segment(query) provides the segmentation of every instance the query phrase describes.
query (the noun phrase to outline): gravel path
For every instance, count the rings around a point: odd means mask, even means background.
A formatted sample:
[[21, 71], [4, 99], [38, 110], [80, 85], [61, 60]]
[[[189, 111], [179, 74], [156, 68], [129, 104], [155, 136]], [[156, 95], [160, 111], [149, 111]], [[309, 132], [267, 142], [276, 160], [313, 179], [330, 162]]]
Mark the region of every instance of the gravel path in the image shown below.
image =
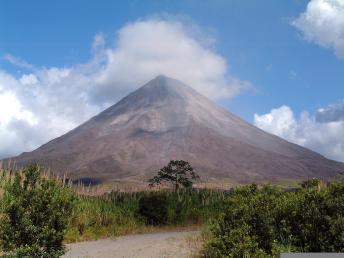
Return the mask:
[[200, 233], [197, 231], [190, 231], [186, 232], [168, 232], [122, 236], [115, 239], [106, 239], [94, 241], [75, 243], [67, 245], [68, 250], [67, 254], [62, 257], [66, 258], [75, 257], [86, 258], [108, 258], [112, 257], [125, 258], [171, 258], [179, 258], [190, 257], [194, 251], [190, 244], [190, 239], [197, 236]]

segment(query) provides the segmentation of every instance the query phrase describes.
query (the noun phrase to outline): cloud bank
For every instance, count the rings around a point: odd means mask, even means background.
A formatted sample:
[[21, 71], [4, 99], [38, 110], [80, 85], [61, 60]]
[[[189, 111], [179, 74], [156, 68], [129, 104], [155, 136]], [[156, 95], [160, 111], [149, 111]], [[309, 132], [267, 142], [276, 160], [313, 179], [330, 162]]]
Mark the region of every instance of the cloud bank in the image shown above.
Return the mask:
[[16, 155], [24, 151], [29, 151], [39, 146], [47, 141], [60, 135], [80, 124], [159, 74], [164, 74], [183, 81], [210, 98], [230, 98], [239, 94], [244, 90], [250, 87], [249, 83], [236, 78], [230, 74], [228, 65], [223, 57], [216, 53], [213, 43], [214, 39], [205, 34], [193, 24], [170, 18], [150, 18], [129, 23], [118, 31], [113, 45], [109, 45], [104, 35], [100, 33], [96, 35], [92, 44], [90, 61], [69, 67], [58, 67], [38, 68], [23, 60], [8, 54], [3, 58], [15, 65], [30, 72], [22, 73], [19, 77], [0, 69], [0, 158]]
[[327, 107], [318, 109], [314, 116], [310, 116], [306, 111], [301, 114], [299, 119], [296, 119], [293, 112], [289, 106], [282, 106], [276, 109], [272, 109], [269, 113], [261, 115], [255, 114], [254, 117], [254, 124], [258, 127], [266, 131], [281, 137], [289, 141], [316, 151], [327, 157], [335, 160], [344, 161], [344, 102], [338, 104], [330, 105]]
[[291, 23], [301, 31], [305, 39], [314, 42], [319, 45], [326, 48], [330, 48], [334, 50], [336, 55], [340, 58], [344, 59], [344, 0], [312, 0], [308, 3], [306, 11]]

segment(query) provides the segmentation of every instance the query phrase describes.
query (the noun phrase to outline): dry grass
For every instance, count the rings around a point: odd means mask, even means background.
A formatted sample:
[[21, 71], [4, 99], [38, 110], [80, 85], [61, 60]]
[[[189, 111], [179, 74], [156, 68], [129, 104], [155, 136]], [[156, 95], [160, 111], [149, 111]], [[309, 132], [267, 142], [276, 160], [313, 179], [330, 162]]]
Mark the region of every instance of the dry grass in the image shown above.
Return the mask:
[[203, 257], [202, 253], [203, 247], [203, 245], [205, 241], [203, 231], [202, 233], [193, 235], [190, 235], [186, 237], [186, 242], [189, 248], [190, 252], [190, 258], [199, 258]]

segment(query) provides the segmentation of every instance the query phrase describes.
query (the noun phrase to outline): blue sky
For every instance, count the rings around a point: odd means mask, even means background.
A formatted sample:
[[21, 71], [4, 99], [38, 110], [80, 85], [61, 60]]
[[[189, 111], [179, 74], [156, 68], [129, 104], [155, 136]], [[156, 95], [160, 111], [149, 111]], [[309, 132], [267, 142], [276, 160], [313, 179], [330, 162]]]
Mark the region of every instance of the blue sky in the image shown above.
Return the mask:
[[[337, 13], [324, 18], [331, 20], [329, 31], [338, 31], [337, 26], [343, 25], [343, 20], [338, 18], [338, 14], [343, 14], [344, 4], [342, 0], [322, 0], [305, 1], [301, 0], [283, 1], [268, 0], [264, 1], [221, 0], [209, 1], [190, 0], [186, 1], [86, 1], [79, 0], [43, 1], [13, 1], [0, 1], [0, 71], [18, 80], [25, 74], [38, 73], [51, 68], [63, 69], [88, 64], [95, 56], [92, 46], [97, 35], [104, 39], [103, 48], [115, 48], [119, 44], [118, 32], [129, 24], [155, 17], [168, 17], [168, 20], [179, 21], [186, 27], [194, 27], [189, 31], [197, 32], [197, 38], [210, 39], [210, 43], [204, 47], [223, 59], [227, 63], [225, 75], [249, 83], [249, 89], [241, 90], [229, 97], [213, 98], [221, 105], [248, 121], [255, 124], [263, 129], [297, 143], [315, 149], [332, 158], [344, 160], [344, 142], [340, 145], [336, 155], [331, 151], [324, 151], [318, 142], [307, 143], [306, 135], [297, 136], [287, 128], [280, 130], [281, 122], [299, 132], [305, 121], [300, 115], [306, 110], [310, 113], [307, 118], [317, 131], [322, 125], [316, 125], [316, 113], [322, 109], [327, 110], [335, 107], [341, 109], [344, 96], [344, 59], [341, 52], [344, 48], [340, 40], [328, 42], [321, 39], [322, 27], [312, 24], [312, 14], [315, 20], [319, 19], [316, 15], [324, 13], [322, 8], [328, 4]], [[34, 144], [22, 144], [22, 149], [28, 149], [40, 144], [43, 139], [38, 139]], [[21, 95], [16, 92], [20, 108], [28, 106]], [[283, 116], [278, 112], [287, 111], [289, 117], [282, 121], [277, 119]], [[56, 134], [74, 125], [70, 123], [62, 129], [57, 130]], [[123, 90], [115, 96], [121, 97], [127, 91]], [[302, 14], [308, 14], [308, 18], [304, 20], [300, 18]], [[269, 115], [274, 119], [274, 124], [264, 115]], [[31, 114], [40, 118], [34, 111], [28, 109]], [[104, 107], [108, 105], [112, 100], [106, 99]], [[95, 113], [93, 109], [84, 116]], [[331, 138], [330, 144], [337, 140]], [[294, 25], [299, 17], [299, 24]], [[258, 115], [254, 121], [254, 114]], [[278, 117], [272, 115], [277, 113]]]
[[[0, 10], [0, 50], [2, 54], [10, 53], [38, 66], [65, 66], [86, 61], [90, 58], [90, 48], [94, 35], [99, 32], [112, 35], [125, 24], [151, 15], [164, 13], [187, 16], [210, 33], [216, 38], [216, 50], [229, 61], [232, 73], [256, 86], [256, 90], [243, 94], [229, 102], [222, 103], [235, 113], [252, 122], [254, 112], [260, 113], [269, 111], [272, 107], [288, 104], [298, 113], [304, 110], [314, 111], [318, 108], [328, 104], [341, 101], [344, 97], [344, 61], [336, 58], [333, 52], [303, 40], [298, 30], [290, 24], [306, 7], [308, 1], [264, 1], [263, 5], [261, 1], [205, 1], [201, 4], [197, 1], [101, 1], [73, 1], [3, 1]], [[13, 72], [17, 72], [17, 67], [11, 67], [5, 60], [1, 60], [1, 66]]]

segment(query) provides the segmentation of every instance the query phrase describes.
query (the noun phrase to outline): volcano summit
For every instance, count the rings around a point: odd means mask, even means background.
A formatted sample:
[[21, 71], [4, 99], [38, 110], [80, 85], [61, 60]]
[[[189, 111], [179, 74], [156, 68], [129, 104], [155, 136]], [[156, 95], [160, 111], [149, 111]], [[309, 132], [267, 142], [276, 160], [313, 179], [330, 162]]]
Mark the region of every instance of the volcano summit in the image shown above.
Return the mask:
[[265, 132], [246, 122], [220, 107], [188, 86], [177, 80], [162, 76], [158, 76], [117, 103], [66, 134], [51, 141], [31, 152], [22, 154], [12, 159], [20, 166], [31, 161], [36, 161], [57, 172], [67, 172], [75, 178], [91, 178], [105, 182], [116, 180], [136, 180], [143, 181], [159, 168], [166, 164], [172, 159], [182, 159], [190, 162], [202, 179], [207, 181], [228, 179], [240, 183], [269, 181], [274, 182], [284, 179], [304, 179], [314, 177], [325, 179], [334, 178], [344, 170], [344, 164], [330, 160], [310, 150], [288, 142], [278, 137]]

